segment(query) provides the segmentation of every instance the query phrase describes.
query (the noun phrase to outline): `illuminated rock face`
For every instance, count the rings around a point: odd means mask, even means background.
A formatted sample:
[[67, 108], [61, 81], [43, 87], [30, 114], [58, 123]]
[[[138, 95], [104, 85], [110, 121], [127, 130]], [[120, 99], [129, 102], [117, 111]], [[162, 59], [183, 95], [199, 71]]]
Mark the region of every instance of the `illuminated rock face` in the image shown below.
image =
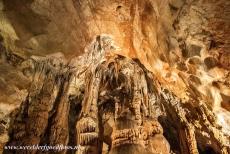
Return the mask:
[[[116, 0], [68, 0], [64, 1], [40, 0], [1, 0], [0, 5], [1, 54], [0, 69], [0, 145], [2, 149], [5, 144], [10, 145], [44, 144], [53, 145], [61, 144], [66, 145], [82, 145], [78, 153], [117, 153], [200, 153], [204, 152], [229, 153], [230, 119], [230, 84], [229, 61], [230, 3], [226, 0], [213, 1], [197, 0]], [[40, 153], [34, 149], [33, 153]], [[64, 149], [61, 153], [68, 152]]]
[[[158, 80], [154, 73], [146, 69], [144, 65], [137, 59], [132, 59], [116, 54], [116, 50], [121, 49], [115, 45], [112, 38], [107, 35], [99, 35], [94, 40], [87, 48], [85, 53], [81, 56], [73, 59], [68, 63], [57, 57], [34, 57], [24, 62], [33, 74], [32, 81], [29, 91], [19, 110], [15, 112], [10, 126], [8, 146], [21, 145], [80, 145], [81, 148], [71, 152], [78, 153], [122, 153], [125, 151], [127, 153], [168, 153], [172, 152], [193, 154], [206, 151], [207, 147], [217, 153], [229, 153], [229, 138], [221, 131], [221, 127], [217, 124], [216, 117], [211, 110], [207, 107], [206, 102], [200, 102], [192, 99], [188, 102], [183, 101]], [[6, 152], [27, 153], [25, 152], [36, 153], [42, 152], [34, 149], [35, 150], [4, 150]], [[50, 153], [58, 152], [66, 154], [67, 150], [58, 151], [51, 150]]]

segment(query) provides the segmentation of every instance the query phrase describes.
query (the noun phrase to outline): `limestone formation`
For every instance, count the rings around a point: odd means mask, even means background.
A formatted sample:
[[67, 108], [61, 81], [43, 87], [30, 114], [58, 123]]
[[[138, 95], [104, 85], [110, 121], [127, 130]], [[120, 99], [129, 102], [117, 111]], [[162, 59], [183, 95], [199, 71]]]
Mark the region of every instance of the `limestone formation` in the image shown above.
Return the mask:
[[[230, 74], [229, 70], [230, 62], [229, 49], [230, 15], [230, 3], [226, 0], [87, 0], [0, 0], [0, 153], [11, 154], [39, 154], [44, 153], [51, 154], [55, 153], [64, 154], [197, 154], [230, 154]], [[32, 148], [40, 146], [52, 146], [52, 149], [45, 149]]]

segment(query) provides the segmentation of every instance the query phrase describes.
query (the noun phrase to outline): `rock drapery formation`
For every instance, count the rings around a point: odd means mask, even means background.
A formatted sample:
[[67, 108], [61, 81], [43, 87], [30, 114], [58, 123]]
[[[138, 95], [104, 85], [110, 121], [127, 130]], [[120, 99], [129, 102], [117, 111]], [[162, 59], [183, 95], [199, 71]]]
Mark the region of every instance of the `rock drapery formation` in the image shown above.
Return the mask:
[[[208, 153], [230, 153], [230, 123], [229, 102], [230, 98], [229, 47], [229, 9], [230, 3], [226, 0], [213, 1], [197, 0], [132, 0], [122, 1], [108, 0], [104, 1], [88, 0], [45, 1], [39, 0], [1, 0], [1, 20], [0, 31], [1, 35], [0, 88], [0, 147], [3, 153], [119, 153], [178, 153], [185, 154]], [[5, 145], [9, 146], [48, 145], [81, 145], [78, 150], [51, 150], [47, 151], [22, 149], [18, 150], [7, 149], [3, 150]]]
[[[81, 146], [76, 153], [121, 153], [125, 151], [127, 153], [169, 153], [177, 149], [181, 153], [199, 153], [198, 151], [205, 151], [207, 144], [218, 153], [229, 153], [228, 138], [219, 130], [220, 128], [216, 122], [215, 116], [207, 107], [204, 103], [193, 100], [193, 104], [183, 102], [176, 96], [165, 88], [152, 73], [145, 68], [138, 59], [130, 59], [120, 55], [113, 54], [114, 50], [119, 49], [113, 44], [113, 40], [109, 36], [103, 35], [97, 37], [89, 47], [86, 53], [82, 56], [72, 60], [69, 64], [65, 64], [61, 59], [41, 58], [34, 57], [30, 63], [34, 73], [33, 80], [29, 93], [22, 105], [13, 122], [11, 128], [11, 138], [7, 145], [59, 145], [57, 144], [68, 145], [70, 141]], [[71, 122], [68, 115], [73, 115], [70, 109], [71, 103], [80, 106], [79, 112], [75, 114], [77, 119]], [[29, 152], [34, 153], [40, 153], [36, 150], [32, 151], [16, 150], [17, 153]], [[63, 150], [54, 152], [64, 153], [67, 151]], [[73, 136], [69, 136], [74, 129]], [[162, 134], [165, 129], [165, 136]], [[80, 65], [85, 61], [85, 65]]]

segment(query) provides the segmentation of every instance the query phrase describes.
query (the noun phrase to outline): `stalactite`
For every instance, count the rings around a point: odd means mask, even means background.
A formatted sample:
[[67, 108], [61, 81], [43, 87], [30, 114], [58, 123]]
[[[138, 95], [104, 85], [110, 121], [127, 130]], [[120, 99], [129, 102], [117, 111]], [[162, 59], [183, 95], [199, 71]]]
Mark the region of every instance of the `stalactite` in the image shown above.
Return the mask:
[[[67, 92], [70, 78], [71, 78], [71, 72], [68, 68], [68, 66], [62, 63], [55, 59], [46, 59], [39, 61], [34, 60], [34, 72], [33, 81], [31, 86], [30, 91], [24, 103], [22, 103], [21, 110], [16, 117], [12, 126], [12, 132], [11, 140], [7, 145], [19, 145], [23, 146], [32, 145], [37, 145], [41, 144], [42, 137], [46, 132], [50, 125], [52, 124], [49, 136], [50, 144], [54, 144], [61, 143], [66, 144], [68, 141], [68, 112], [69, 108]], [[15, 153], [36, 153], [38, 149], [28, 150], [16, 150]], [[51, 123], [49, 118], [54, 116]], [[10, 153], [11, 151], [7, 151]]]
[[[216, 122], [216, 117], [204, 102], [191, 98], [192, 104], [188, 102], [184, 102], [172, 92], [168, 90], [154, 74], [148, 70], [136, 59], [129, 58], [113, 53], [116, 49], [114, 43], [110, 37], [106, 35], [97, 36], [87, 49], [85, 54], [73, 60], [68, 64], [64, 63], [61, 59], [37, 58], [32, 59], [34, 74], [30, 92], [24, 102], [22, 103], [21, 108], [12, 124], [11, 138], [8, 145], [48, 144], [53, 145], [61, 144], [66, 145], [73, 143], [80, 146], [79, 150], [73, 151], [79, 154], [98, 153], [102, 153], [105, 144], [108, 145], [107, 151], [112, 154], [121, 153], [125, 148], [128, 153], [162, 153], [167, 154], [175, 152], [171, 147], [175, 148], [178, 153], [198, 154], [200, 150], [210, 147], [216, 152], [226, 154], [229, 152], [228, 138], [220, 131], [220, 127]], [[73, 103], [76, 98], [82, 108], [78, 108], [79, 114], [76, 118], [76, 123], [69, 125], [69, 115], [73, 115], [70, 110], [71, 102]], [[28, 151], [16, 151], [16, 153], [24, 152], [39, 153], [41, 152], [36, 150]], [[70, 132], [74, 134], [75, 138], [74, 142], [69, 139]], [[57, 151], [51, 150], [55, 153], [66, 153], [66, 150]], [[174, 141], [169, 135], [174, 135]]]

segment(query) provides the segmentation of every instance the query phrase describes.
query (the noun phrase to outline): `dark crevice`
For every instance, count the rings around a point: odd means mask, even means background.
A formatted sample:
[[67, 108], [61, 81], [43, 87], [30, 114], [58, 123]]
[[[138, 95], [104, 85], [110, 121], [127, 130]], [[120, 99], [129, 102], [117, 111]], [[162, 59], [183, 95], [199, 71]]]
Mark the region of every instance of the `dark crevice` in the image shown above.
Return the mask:
[[[70, 146], [74, 146], [77, 145], [76, 140], [77, 136], [76, 135], [76, 128], [77, 130], [76, 125], [77, 121], [79, 118], [80, 113], [82, 108], [81, 101], [83, 100], [79, 99], [74, 99], [69, 102], [70, 104], [69, 121], [69, 141], [68, 145]], [[76, 150], [69, 150], [68, 149], [67, 154], [75, 154]]]

